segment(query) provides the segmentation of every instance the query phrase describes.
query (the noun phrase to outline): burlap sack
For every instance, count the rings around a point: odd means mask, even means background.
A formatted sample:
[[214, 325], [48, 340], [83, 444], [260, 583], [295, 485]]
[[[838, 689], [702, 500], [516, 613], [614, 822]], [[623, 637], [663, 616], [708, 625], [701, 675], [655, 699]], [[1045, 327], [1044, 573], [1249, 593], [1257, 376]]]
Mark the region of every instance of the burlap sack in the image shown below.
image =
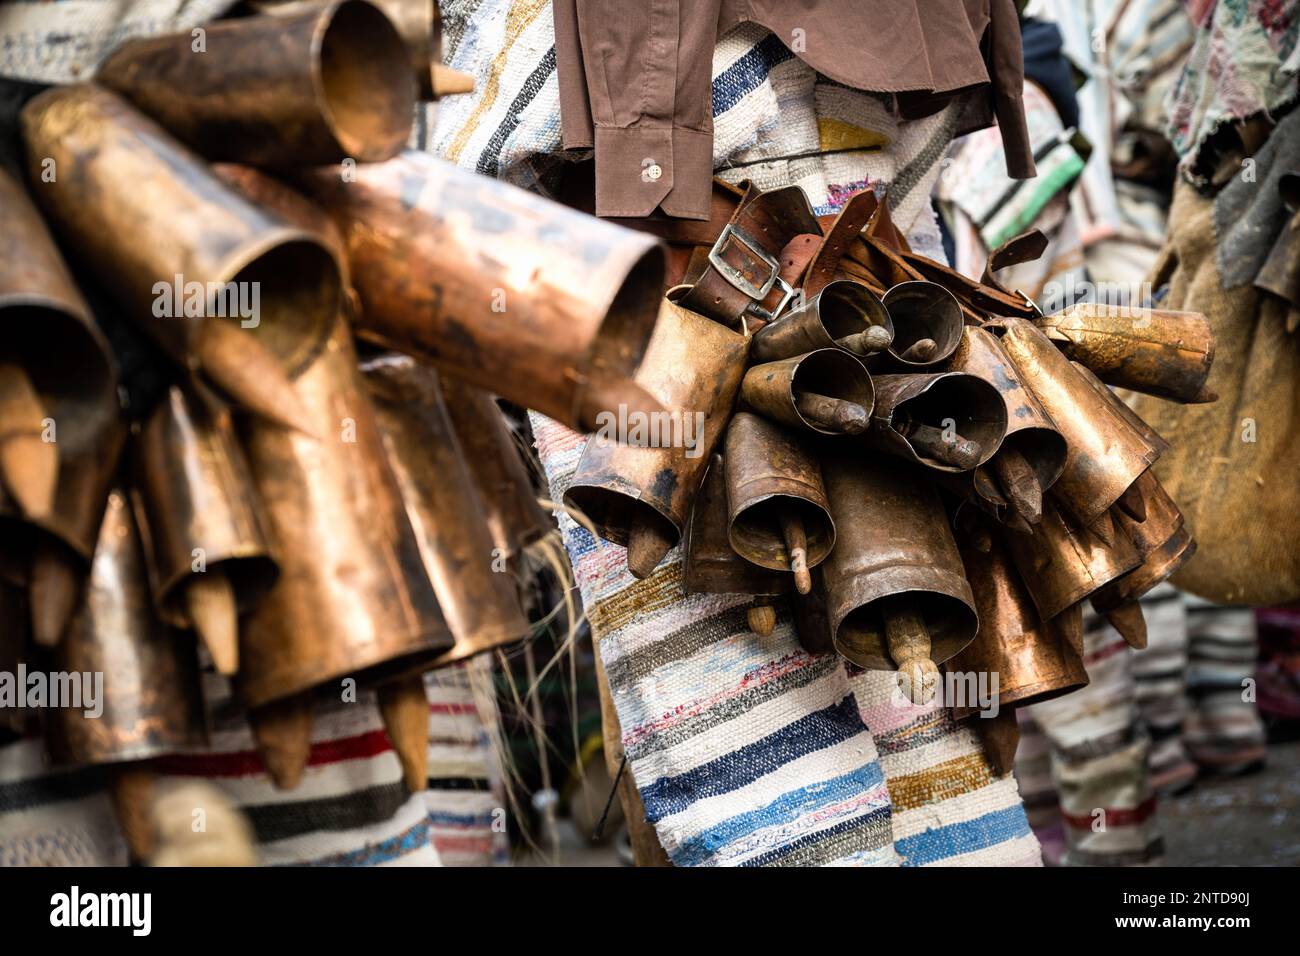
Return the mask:
[[1200, 548], [1173, 580], [1179, 587], [1218, 603], [1270, 605], [1300, 600], [1300, 347], [1286, 331], [1287, 306], [1283, 300], [1259, 293], [1250, 283], [1228, 292], [1222, 287], [1216, 261], [1213, 203], [1182, 182], [1176, 188], [1165, 248], [1155, 266], [1151, 287], [1171, 284], [1164, 308], [1200, 311], [1208, 317], [1217, 339], [1216, 356], [1208, 385], [1220, 395], [1216, 403], [1184, 406], [1145, 396], [1126, 396], [1135, 410], [1173, 444], [1155, 466], [1157, 475], [1183, 511]]

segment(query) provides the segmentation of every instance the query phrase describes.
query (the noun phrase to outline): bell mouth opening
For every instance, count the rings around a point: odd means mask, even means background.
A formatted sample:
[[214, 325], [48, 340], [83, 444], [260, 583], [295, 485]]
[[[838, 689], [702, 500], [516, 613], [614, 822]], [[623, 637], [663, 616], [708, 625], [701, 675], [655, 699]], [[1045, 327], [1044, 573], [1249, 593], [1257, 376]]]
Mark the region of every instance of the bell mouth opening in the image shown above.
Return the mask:
[[329, 18], [320, 41], [318, 85], [323, 102], [323, 110], [333, 134], [345, 156], [360, 161], [381, 161], [398, 154], [409, 138], [415, 110], [415, 69], [404, 41], [387, 16], [370, 4], [348, 0], [337, 7]]
[[[869, 418], [874, 410], [874, 387], [870, 377], [862, 363], [843, 350], [827, 348], [810, 353], [797, 364], [791, 379], [791, 392], [805, 391], [855, 403], [863, 407]], [[822, 434], [837, 434], [812, 424], [796, 409], [796, 413], [807, 428]]]
[[665, 266], [664, 249], [657, 244], [646, 248], [633, 263], [616, 292], [592, 343], [589, 358], [589, 366], [593, 373], [607, 376], [631, 378], [639, 367], [655, 326], [661, 297]]
[[931, 640], [931, 659], [939, 666], [961, 651], [974, 637], [977, 625], [977, 615], [964, 601], [937, 591], [913, 590], [885, 595], [851, 611], [843, 618], [834, 636], [834, 644], [839, 653], [852, 663], [865, 669], [892, 671], [898, 669], [889, 654], [885, 635], [882, 605], [885, 598], [893, 600], [911, 594], [914, 606], [919, 611]]
[[[61, 450], [60, 459], [64, 462], [91, 444], [100, 430], [119, 410], [112, 361], [83, 321], [61, 310], [38, 304], [21, 304], [0, 309], [6, 339], [0, 357], [14, 362], [26, 372], [53, 426], [53, 436]], [[42, 422], [32, 422], [32, 428], [44, 429]]]
[[848, 280], [836, 280], [825, 287], [819, 294], [818, 311], [823, 326], [834, 340], [863, 331], [873, 326], [882, 326], [893, 334], [894, 328], [888, 312], [878, 298], [862, 284]]
[[[935, 283], [912, 281], [896, 285], [887, 292], [882, 300], [894, 327], [895, 337], [888, 354], [902, 365], [912, 367], [928, 367], [946, 359], [953, 354], [962, 338], [963, 322], [960, 306], [950, 292]], [[915, 343], [926, 338], [933, 340], [939, 348], [935, 357], [925, 362], [902, 359], [902, 355]]]
[[565, 504], [579, 511], [592, 521], [602, 539], [626, 547], [633, 522], [649, 522], [661, 538], [672, 541], [674, 547], [680, 540], [680, 530], [673, 522], [648, 503], [622, 492], [608, 488], [588, 486], [570, 488], [565, 495]]
[[1004, 437], [999, 447], [999, 452], [1010, 449], [1019, 452], [1027, 461], [1037, 477], [1041, 490], [1047, 491], [1063, 471], [1067, 452], [1067, 444], [1062, 436], [1052, 429], [1034, 427], [1020, 430]]
[[208, 302], [210, 321], [227, 321], [256, 336], [277, 358], [292, 377], [305, 369], [322, 351], [338, 317], [342, 300], [342, 282], [338, 265], [326, 247], [311, 239], [292, 239], [274, 245], [240, 269], [230, 282], [224, 284], [219, 302]]
[[[252, 610], [272, 590], [279, 578], [279, 565], [267, 555], [245, 555], [212, 562], [204, 573], [221, 573], [228, 579], [236, 599], [236, 611], [241, 616]], [[175, 626], [191, 627], [185, 607], [185, 588], [195, 574], [191, 572], [171, 582], [165, 589], [165, 606]]]
[[804, 529], [807, 540], [807, 563], [810, 568], [819, 564], [828, 556], [834, 545], [835, 537], [834, 528], [826, 511], [810, 501], [793, 495], [777, 494], [751, 505], [738, 515], [732, 523], [729, 535], [733, 548], [742, 558], [761, 567], [779, 571], [788, 571], [790, 567], [781, 521], [782, 517], [792, 515], [798, 518]]
[[[897, 406], [894, 415], [896, 420], [902, 415], [912, 420], [942, 430], [950, 430], [965, 439], [978, 442], [980, 451], [974, 468], [983, 465], [997, 452], [1003, 440], [1007, 425], [1005, 404], [993, 386], [973, 376], [960, 374], [939, 378], [929, 389]], [[962, 470], [923, 456], [917, 453], [930, 467], [948, 471]]]

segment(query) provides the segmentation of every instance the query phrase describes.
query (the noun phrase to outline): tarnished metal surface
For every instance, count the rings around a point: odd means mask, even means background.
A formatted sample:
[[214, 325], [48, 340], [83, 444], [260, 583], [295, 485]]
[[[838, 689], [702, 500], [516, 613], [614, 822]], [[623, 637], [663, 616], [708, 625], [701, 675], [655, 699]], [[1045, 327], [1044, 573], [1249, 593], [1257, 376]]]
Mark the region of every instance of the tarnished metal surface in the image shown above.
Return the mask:
[[827, 435], [836, 433], [814, 424], [796, 406], [796, 393], [809, 392], [854, 403], [861, 406], [869, 416], [875, 407], [875, 395], [872, 380], [859, 360], [845, 351], [835, 348], [826, 348], [785, 359], [755, 365], [746, 372], [741, 387], [741, 399], [745, 406], [753, 409], [774, 420], [795, 428]]
[[[1108, 546], [1095, 532], [1080, 527], [1077, 521], [1064, 513], [1049, 501], [1045, 501], [1041, 520], [1032, 535], [1010, 533], [1006, 538], [1016, 566], [1043, 620], [1050, 619], [1138, 566], [1143, 558], [1124, 533], [1115, 530], [1113, 546]], [[1104, 513], [1099, 520], [1112, 521], [1109, 513]]]
[[321, 357], [293, 383], [318, 438], [254, 420], [248, 422], [244, 441], [251, 471], [267, 516], [272, 547], [282, 570], [278, 584], [248, 617], [241, 631], [239, 687], [247, 706], [256, 707], [346, 676], [377, 680], [429, 666], [453, 641], [439, 608], [401, 498], [400, 490], [386, 459], [380, 430], [357, 367], [348, 328], [339, 320]]
[[495, 546], [507, 560], [514, 559], [528, 546], [555, 528], [555, 522], [538, 504], [536, 493], [518, 446], [492, 395], [444, 374], [438, 380], [445, 404], [486, 513], [487, 524]]
[[103, 673], [101, 717], [86, 717], [82, 708], [60, 708], [50, 711], [49, 744], [57, 760], [81, 763], [113, 763], [144, 759], [201, 743], [205, 734], [195, 646], [161, 623], [153, 612], [140, 542], [126, 494], [119, 488], [109, 494], [83, 606], [75, 616], [56, 654], [59, 671]]
[[653, 237], [601, 221], [509, 185], [450, 165], [424, 153], [408, 152], [387, 163], [362, 165], [345, 178], [337, 168], [301, 172], [300, 181], [335, 217], [346, 238], [353, 280], [362, 305], [357, 334], [384, 346], [428, 357], [444, 371], [571, 425], [593, 429], [597, 413], [635, 402], [625, 390], [652, 332], [664, 268], [663, 246]]
[[191, 31], [126, 40], [101, 64], [95, 80], [130, 99], [182, 141], [209, 158], [278, 167], [335, 163], [349, 158], [366, 163], [392, 158], [409, 140], [415, 105], [415, 73], [403, 39], [385, 14], [363, 0], [340, 0], [282, 7], [278, 15], [253, 15], [205, 24], [202, 51]]
[[373, 4], [384, 12], [402, 37], [414, 70], [419, 98], [425, 100], [432, 99], [435, 95], [433, 79], [433, 66], [442, 62], [441, 24], [440, 13], [436, 0], [372, 0]]
[[364, 360], [362, 370], [376, 410], [390, 464], [400, 486], [404, 505], [441, 609], [455, 639], [455, 647], [437, 660], [437, 666], [453, 663], [523, 638], [529, 631], [510, 569], [498, 558], [482, 500], [443, 401], [437, 372], [405, 355], [388, 353]]
[[[30, 174], [40, 185], [34, 194], [63, 237], [133, 319], [181, 364], [195, 369], [194, 348], [200, 327], [207, 321], [241, 321], [241, 317], [204, 318], [216, 311], [211, 297], [192, 310], [175, 295], [175, 283], [199, 283], [210, 296], [209, 282], [235, 291], [257, 289], [257, 326], [243, 329], [267, 347], [291, 374], [301, 370], [320, 350], [341, 302], [340, 268], [329, 251], [312, 233], [293, 227], [274, 214], [249, 203], [224, 186], [202, 161], [115, 93], [86, 84], [51, 89], [32, 100], [23, 111], [23, 126]], [[40, 181], [45, 159], [54, 161], [55, 181]]]
[[694, 435], [695, 447], [639, 447], [596, 436], [589, 439], [565, 497], [565, 503], [582, 511], [592, 520], [602, 538], [626, 546], [629, 528], [635, 517], [654, 522], [667, 540], [678, 540], [703, 477], [703, 471], [729, 420], [744, 369], [749, 339], [720, 324], [689, 311], [666, 298], [636, 381], [663, 403], [668, 412], [694, 424], [698, 412], [703, 414], [703, 432]]
[[62, 457], [81, 452], [117, 410], [116, 369], [108, 347], [42, 219], [22, 185], [9, 170], [0, 165], [0, 304], [0, 325], [6, 338], [6, 354], [17, 361], [30, 377], [44, 407], [57, 426], [57, 441]]
[[[973, 593], [980, 626], [974, 640], [946, 664], [949, 672], [996, 674], [999, 706], [1024, 705], [1056, 697], [1088, 684], [1089, 678], [1083, 666], [1082, 605], [1076, 604], [1043, 622], [997, 528], [979, 527], [973, 534], [960, 535], [960, 548], [967, 578]], [[960, 719], [981, 709], [977, 701], [955, 701], [954, 716]]]
[[278, 578], [278, 566], [271, 555], [258, 500], [243, 452], [238, 444], [227, 408], [205, 407], [201, 401], [173, 385], [141, 430], [133, 448], [134, 465], [132, 495], [142, 536], [152, 590], [159, 614], [172, 626], [191, 627], [183, 590], [193, 574], [219, 570], [231, 583], [239, 613], [246, 613], [269, 592]]
[[862, 284], [849, 280], [837, 280], [830, 283], [798, 308], [791, 310], [755, 334], [751, 347], [751, 361], [762, 363], [791, 358], [821, 349], [838, 347], [837, 340], [860, 333], [873, 326], [883, 327], [893, 334], [893, 325], [888, 312], [879, 299]]
[[924, 424], [979, 443], [978, 465], [988, 461], [998, 449], [1008, 425], [1006, 404], [994, 385], [978, 377], [959, 372], [932, 372], [928, 373], [872, 376], [876, 391], [876, 407], [870, 427], [864, 436], [868, 444], [888, 453], [937, 471], [955, 473], [968, 470], [939, 461], [915, 448], [905, 435], [910, 423]]
[[1215, 340], [1207, 319], [1202, 313], [1080, 303], [1034, 322], [1067, 356], [1089, 368], [1103, 383], [1185, 403], [1206, 402], [1213, 397], [1204, 389], [1214, 360]]
[[759, 416], [741, 411], [734, 416], [726, 434], [724, 455], [729, 517], [729, 539], [735, 552], [748, 561], [773, 570], [791, 570], [791, 559], [782, 530], [783, 515], [799, 519], [807, 539], [807, 565], [811, 568], [823, 562], [835, 545], [835, 526], [831, 518], [818, 461], [811, 448], [799, 436]]
[[985, 326], [996, 334], [1024, 383], [1028, 386], [1067, 441], [1066, 466], [1052, 489], [1052, 495], [1086, 526], [1096, 521], [1159, 455], [1159, 449], [1132, 425], [1111, 399], [1099, 394], [1093, 386], [1050, 341], [1046, 335], [1024, 319], [995, 319]]
[[774, 596], [791, 591], [792, 579], [788, 573], [760, 566], [744, 559], [731, 546], [729, 534], [730, 528], [724, 456], [714, 453], [699, 492], [696, 497], [685, 532], [683, 576], [683, 585], [687, 593], [742, 593], [763, 596]]
[[839, 451], [822, 455], [823, 477], [837, 531], [837, 545], [822, 566], [835, 648], [848, 660], [867, 669], [895, 670], [887, 649], [878, 601], [894, 595], [907, 595], [923, 619], [932, 641], [931, 659], [937, 664], [951, 658], [974, 638], [977, 622], [973, 599], [944, 509], [935, 489], [919, 472], [868, 456]]
[[[888, 351], [889, 364], [896, 370], [915, 371], [932, 368], [952, 355], [960, 341], [963, 325], [962, 309], [954, 296], [944, 287], [929, 281], [909, 281], [896, 284], [885, 293], [882, 300], [893, 323], [895, 338]], [[927, 360], [904, 359], [903, 355], [914, 345], [925, 338], [936, 342], [934, 357]]]
[[1175, 502], [1165, 491], [1152, 471], [1148, 470], [1135, 481], [1135, 490], [1141, 497], [1145, 507], [1145, 520], [1139, 522], [1119, 508], [1112, 509], [1112, 513], [1119, 528], [1132, 542], [1142, 557], [1142, 562], [1138, 567], [1092, 594], [1092, 604], [1099, 612], [1104, 613], [1120, 605], [1134, 601], [1174, 574], [1195, 553], [1196, 545]]

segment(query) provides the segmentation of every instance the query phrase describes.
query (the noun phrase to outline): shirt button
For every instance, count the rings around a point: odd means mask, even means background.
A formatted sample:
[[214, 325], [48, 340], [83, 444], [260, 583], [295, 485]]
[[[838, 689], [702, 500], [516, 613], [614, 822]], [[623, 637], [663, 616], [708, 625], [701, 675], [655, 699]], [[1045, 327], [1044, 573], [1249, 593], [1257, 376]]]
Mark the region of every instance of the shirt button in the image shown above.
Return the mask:
[[662, 168], [657, 164], [652, 164], [645, 170], [647, 178], [651, 181], [658, 181], [662, 176]]

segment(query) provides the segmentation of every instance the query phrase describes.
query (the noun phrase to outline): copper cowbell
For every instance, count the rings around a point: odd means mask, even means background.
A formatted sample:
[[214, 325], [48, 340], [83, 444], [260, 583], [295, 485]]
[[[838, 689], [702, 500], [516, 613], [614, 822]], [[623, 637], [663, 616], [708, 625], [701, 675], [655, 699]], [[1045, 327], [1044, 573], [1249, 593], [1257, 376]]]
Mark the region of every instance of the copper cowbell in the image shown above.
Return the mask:
[[753, 413], [739, 412], [733, 418], [727, 430], [724, 455], [729, 517], [729, 540], [736, 553], [746, 560], [769, 569], [791, 572], [798, 592], [806, 595], [812, 586], [808, 571], [825, 560], [835, 545], [835, 525], [832, 520], [817, 457], [804, 438]]
[[1104, 383], [1183, 403], [1200, 403], [1213, 400], [1215, 394], [1206, 387], [1215, 352], [1214, 336], [1206, 317], [1201, 313], [1081, 303], [1036, 320], [1035, 324], [1070, 358], [1090, 369]]
[[1089, 679], [1083, 664], [1081, 605], [1076, 604], [1043, 622], [1012, 560], [1001, 529], [978, 521], [976, 527], [960, 535], [960, 549], [980, 622], [975, 639], [945, 665], [946, 672], [959, 676], [953, 686], [967, 688], [965, 699], [951, 701], [955, 718], [961, 719], [982, 710], [980, 702], [969, 699], [970, 675], [995, 675], [999, 707], [1025, 705], [1056, 697], [1086, 685]]
[[418, 543], [403, 506], [401, 492], [386, 458], [381, 432], [364, 385], [346, 324], [339, 320], [322, 355], [293, 384], [315, 436], [252, 420], [246, 423], [244, 438], [250, 469], [267, 516], [269, 536], [282, 572], [278, 583], [249, 616], [241, 633], [239, 690], [252, 709], [350, 676], [372, 683], [426, 669], [454, 643], [425, 571]]
[[876, 389], [876, 408], [864, 439], [869, 446], [935, 471], [953, 474], [969, 471], [986, 462], [997, 452], [1008, 425], [1006, 405], [994, 386], [981, 378], [960, 372], [923, 372], [925, 373], [877, 375], [872, 378]]
[[817, 294], [756, 333], [751, 344], [751, 360], [756, 363], [779, 361], [825, 348], [842, 348], [862, 357], [888, 347], [893, 339], [894, 330], [888, 311], [877, 297], [862, 284], [849, 280], [835, 280], [824, 286]]
[[723, 454], [714, 453], [700, 489], [693, 505], [684, 536], [683, 586], [688, 594], [703, 593], [739, 593], [768, 597], [784, 594], [793, 588], [790, 574], [745, 560], [732, 547], [730, 539], [730, 519], [727, 497], [726, 463]]
[[1131, 603], [1174, 574], [1195, 553], [1196, 545], [1176, 504], [1163, 488], [1152, 470], [1147, 470], [1135, 482], [1135, 489], [1142, 498], [1145, 517], [1140, 521], [1116, 507], [1112, 512], [1118, 526], [1133, 543], [1141, 556], [1141, 564], [1126, 574], [1101, 588], [1091, 596], [1092, 605], [1100, 613], [1108, 613], [1121, 605]]
[[822, 458], [823, 476], [838, 534], [835, 548], [823, 566], [829, 615], [835, 648], [852, 663], [868, 669], [894, 670], [896, 666], [887, 642], [884, 615], [901, 602], [922, 618], [931, 643], [929, 658], [940, 665], [972, 641], [978, 624], [973, 599], [939, 494], [921, 472], [878, 459], [829, 451]]
[[753, 366], [745, 373], [740, 392], [743, 405], [791, 428], [825, 435], [858, 434], [866, 430], [876, 402], [871, 378], [860, 361], [849, 352], [836, 348], [823, 348], [811, 352]]
[[236, 615], [246, 615], [274, 587], [280, 573], [269, 546], [260, 502], [228, 411], [172, 385], [143, 426], [134, 447], [133, 495], [157, 611], [170, 626], [196, 629], [209, 648], [218, 670], [230, 676], [237, 670]]
[[[586, 514], [603, 539], [629, 547], [629, 566], [638, 577], [646, 577], [680, 538], [711, 453], [727, 425], [742, 377], [749, 339], [718, 323], [683, 308], [669, 298], [663, 298], [660, 317], [636, 379], [668, 410], [656, 431], [657, 439], [638, 446], [600, 432], [587, 441], [564, 503]], [[671, 434], [665, 448], [664, 427], [681, 429], [681, 437]]]
[[439, 390], [439, 374], [433, 369], [398, 353], [384, 353], [366, 359], [361, 367], [377, 414], [389, 460], [402, 492], [403, 502], [442, 611], [455, 638], [455, 646], [436, 661], [438, 667], [523, 639], [529, 631], [510, 570], [496, 551], [483, 504]]

